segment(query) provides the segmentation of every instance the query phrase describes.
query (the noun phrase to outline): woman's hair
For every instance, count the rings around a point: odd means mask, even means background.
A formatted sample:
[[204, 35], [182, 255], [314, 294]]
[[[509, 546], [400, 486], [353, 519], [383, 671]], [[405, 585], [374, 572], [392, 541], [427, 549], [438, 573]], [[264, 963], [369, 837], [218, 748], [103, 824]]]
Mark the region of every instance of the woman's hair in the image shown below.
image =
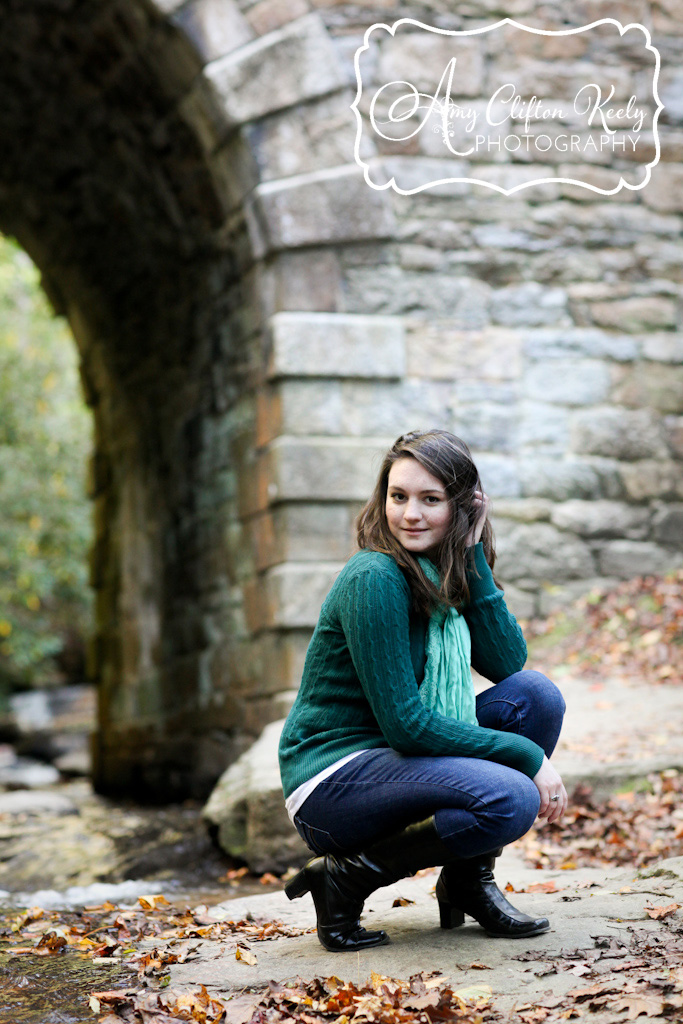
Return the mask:
[[[462, 440], [445, 430], [433, 429], [426, 431], [414, 431], [401, 435], [389, 450], [384, 458], [373, 494], [356, 519], [358, 548], [369, 549], [391, 555], [405, 573], [412, 592], [414, 608], [428, 615], [439, 600], [459, 608], [470, 598], [466, 575], [467, 561], [467, 537], [481, 507], [474, 505], [474, 490], [483, 490], [479, 475], [468, 447]], [[431, 474], [440, 480], [446, 492], [451, 513], [448, 529], [432, 559], [436, 564], [441, 577], [440, 591], [430, 582], [420, 567], [416, 556], [409, 552], [390, 532], [386, 512], [389, 471], [397, 460], [413, 457]], [[492, 569], [495, 561], [493, 532], [487, 518], [481, 537], [487, 562]]]

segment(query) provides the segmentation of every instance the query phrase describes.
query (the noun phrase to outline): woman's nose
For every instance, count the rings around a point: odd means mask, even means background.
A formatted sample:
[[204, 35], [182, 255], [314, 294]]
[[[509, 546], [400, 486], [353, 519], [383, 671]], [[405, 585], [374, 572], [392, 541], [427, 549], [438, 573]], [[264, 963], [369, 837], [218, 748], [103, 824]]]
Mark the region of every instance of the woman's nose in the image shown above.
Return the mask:
[[418, 504], [409, 501], [406, 505], [404, 513], [404, 517], [407, 521], [416, 522], [420, 520], [422, 514]]

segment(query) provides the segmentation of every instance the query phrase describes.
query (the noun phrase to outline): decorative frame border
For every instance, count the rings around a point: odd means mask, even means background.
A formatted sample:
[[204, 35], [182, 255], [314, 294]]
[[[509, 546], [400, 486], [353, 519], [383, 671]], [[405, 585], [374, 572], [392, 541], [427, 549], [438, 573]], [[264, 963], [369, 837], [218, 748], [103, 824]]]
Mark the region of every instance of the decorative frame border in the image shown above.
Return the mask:
[[[373, 189], [380, 191], [393, 187], [399, 195], [412, 195], [435, 186], [453, 183], [468, 183], [482, 185], [508, 196], [522, 189], [541, 184], [560, 183], [584, 187], [602, 195], [614, 195], [624, 187], [637, 192], [650, 182], [652, 168], [660, 161], [660, 148], [657, 126], [659, 113], [664, 107], [659, 97], [657, 88], [661, 64], [660, 51], [652, 44], [650, 32], [644, 25], [634, 22], [624, 25], [614, 18], [603, 18], [581, 27], [561, 30], [546, 30], [529, 27], [509, 18], [502, 19], [492, 25], [468, 30], [451, 30], [435, 28], [411, 18], [402, 18], [390, 25], [381, 22], [375, 23], [366, 30], [363, 45], [356, 50], [354, 58], [357, 86], [356, 96], [351, 106], [357, 120], [357, 129], [354, 150], [354, 160], [363, 171], [366, 183]], [[377, 185], [370, 178], [371, 165], [360, 157], [360, 146], [364, 128], [359, 106], [363, 91], [359, 62], [361, 54], [370, 48], [370, 35], [379, 28], [394, 36], [399, 26], [410, 24], [440, 35], [459, 36], [483, 34], [507, 24], [537, 35], [560, 36], [577, 34], [603, 24], [615, 25], [622, 37], [629, 29], [640, 29], [646, 38], [645, 48], [655, 55], [655, 71], [653, 79], [653, 97], [657, 105], [652, 122], [655, 146], [655, 157], [652, 162], [643, 166], [646, 172], [644, 180], [638, 184], [629, 184], [622, 176], [614, 189], [604, 189], [576, 179], [557, 177], [544, 177], [521, 183], [509, 189], [475, 177], [452, 177], [435, 180], [411, 189], [401, 189], [393, 177], [383, 185]]]

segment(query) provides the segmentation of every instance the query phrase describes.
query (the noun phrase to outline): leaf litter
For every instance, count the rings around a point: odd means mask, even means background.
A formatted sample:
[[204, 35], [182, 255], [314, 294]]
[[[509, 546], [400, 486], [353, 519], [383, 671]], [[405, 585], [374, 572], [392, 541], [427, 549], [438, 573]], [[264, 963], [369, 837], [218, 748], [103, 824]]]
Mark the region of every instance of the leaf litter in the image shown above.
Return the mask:
[[107, 1011], [100, 1019], [101, 1024], [166, 1024], [180, 1020], [196, 1021], [200, 1024], [277, 1024], [294, 1021], [304, 1024], [346, 1024], [368, 1022], [375, 1024], [430, 1024], [434, 1022], [453, 1022], [457, 1024], [497, 1024], [504, 1019], [491, 1005], [492, 993], [491, 987], [479, 983], [455, 989], [439, 972], [424, 971], [404, 981], [374, 973], [363, 985], [343, 981], [336, 976], [308, 981], [298, 978], [287, 984], [273, 981], [259, 991], [241, 994], [234, 999], [210, 995], [204, 986], [191, 993], [170, 990], [154, 991], [102, 992], [91, 995], [91, 1005], [96, 1012]]
[[530, 620], [525, 625], [525, 631], [537, 653], [541, 652], [545, 668], [566, 666], [588, 678], [601, 679], [617, 675], [650, 683], [679, 683], [683, 681], [683, 569], [664, 576], [640, 576], [620, 583], [614, 587], [596, 589], [574, 603], [570, 610], [557, 612], [543, 619]]
[[596, 800], [589, 787], [581, 785], [572, 793], [566, 813], [559, 822], [538, 824], [518, 842], [528, 862], [536, 868], [562, 868], [567, 870], [589, 866], [622, 866], [645, 867], [660, 859], [683, 856], [683, 776], [674, 768], [650, 774], [639, 789], [615, 795], [603, 801]]

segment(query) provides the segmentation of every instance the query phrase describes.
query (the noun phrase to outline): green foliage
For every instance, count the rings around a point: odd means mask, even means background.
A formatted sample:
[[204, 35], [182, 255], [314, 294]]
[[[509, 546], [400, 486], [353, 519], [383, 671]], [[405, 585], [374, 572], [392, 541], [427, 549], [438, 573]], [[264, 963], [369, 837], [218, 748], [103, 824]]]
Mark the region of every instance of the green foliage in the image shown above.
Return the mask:
[[39, 284], [39, 274], [29, 257], [10, 240], [0, 237], [0, 675], [30, 683], [54, 675], [52, 657], [62, 649], [64, 631], [69, 629], [83, 636], [91, 629], [92, 601], [87, 578], [87, 555], [91, 540], [90, 507], [85, 491], [85, 472], [92, 439], [92, 419], [81, 395], [76, 348], [65, 321], [54, 317]]

